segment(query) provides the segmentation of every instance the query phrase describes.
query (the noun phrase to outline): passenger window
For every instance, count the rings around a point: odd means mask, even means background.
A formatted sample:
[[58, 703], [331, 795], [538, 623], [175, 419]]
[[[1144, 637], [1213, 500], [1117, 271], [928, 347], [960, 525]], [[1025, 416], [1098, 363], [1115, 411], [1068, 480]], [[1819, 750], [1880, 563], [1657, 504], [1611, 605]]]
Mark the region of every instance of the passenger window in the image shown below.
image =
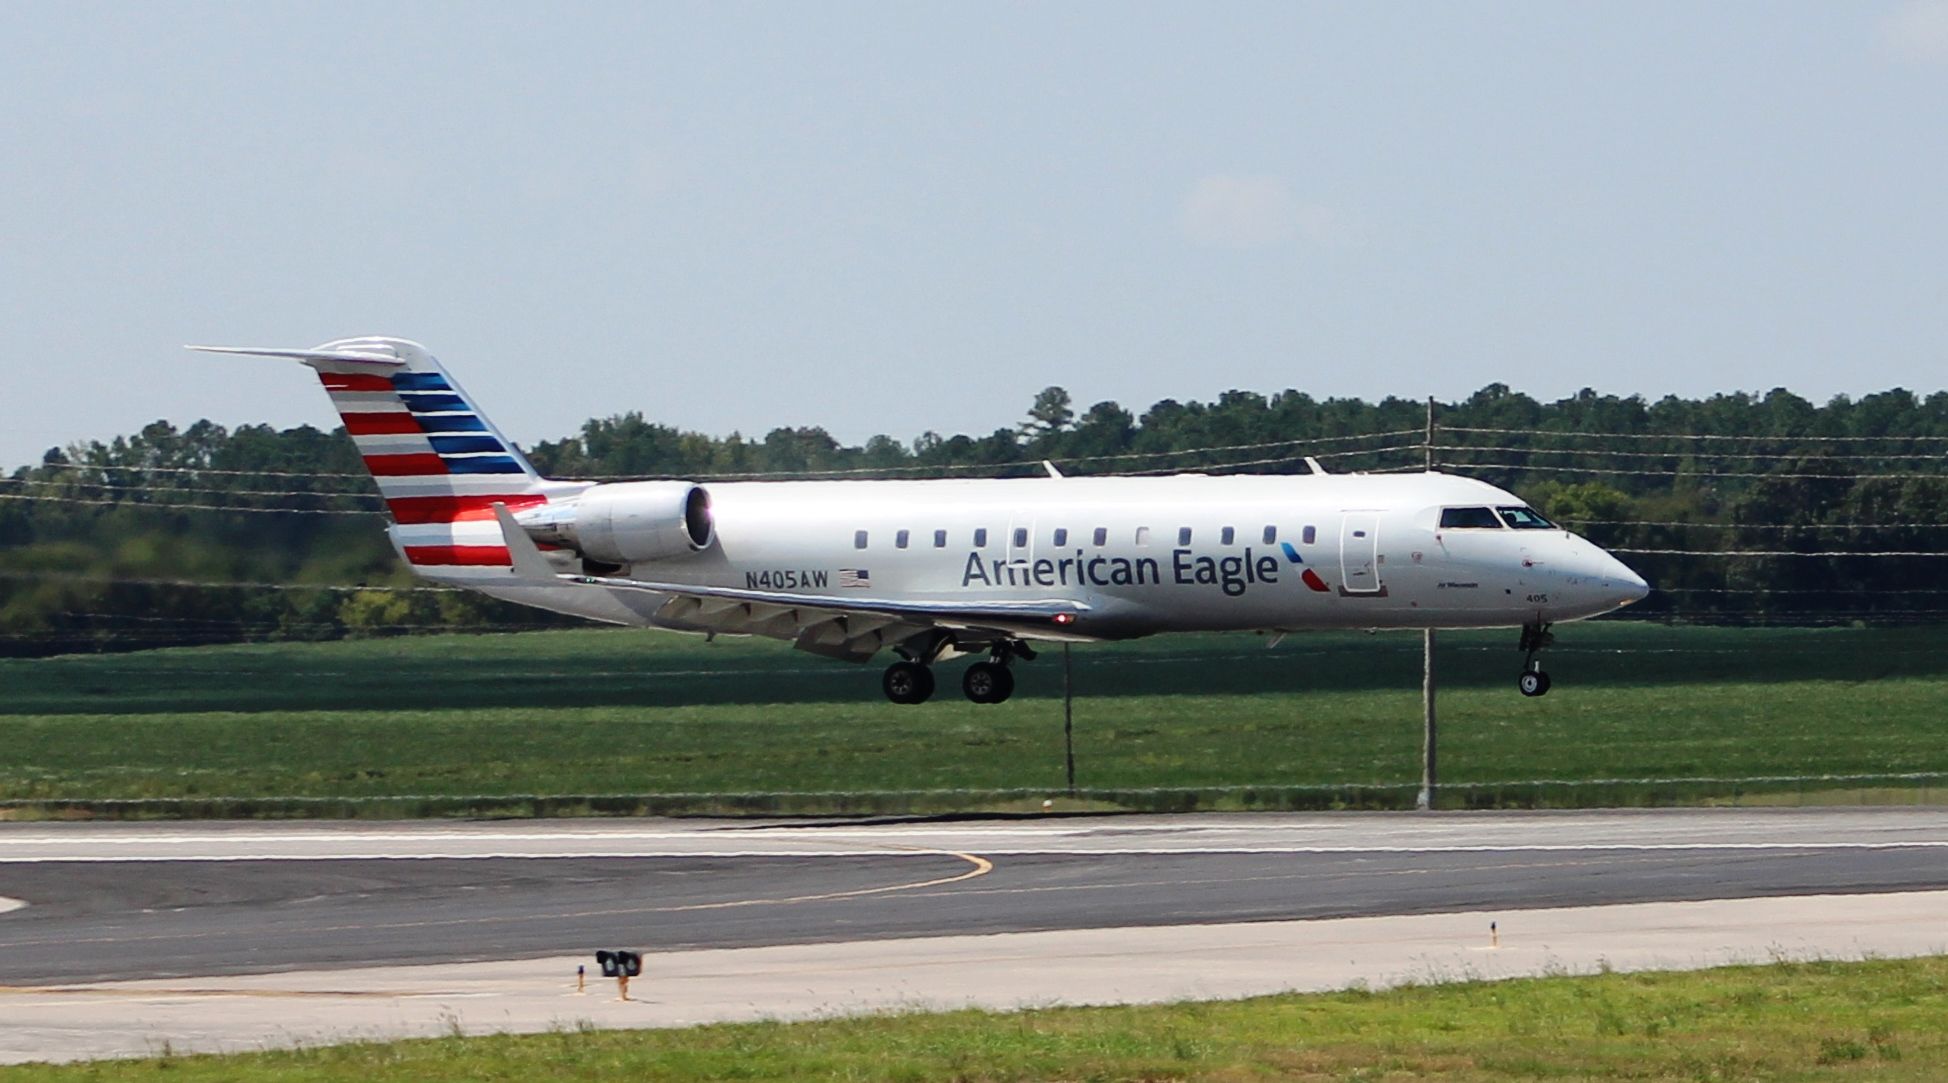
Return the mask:
[[1097, 547], [1104, 547], [1107, 543], [1107, 528], [1099, 527], [1094, 529], [1093, 538], [1093, 544]]
[[1555, 525], [1532, 509], [1518, 506], [1502, 506], [1495, 509], [1511, 529], [1556, 529]]
[[1028, 544], [1028, 537], [1029, 531], [1025, 528], [1016, 528], [1013, 533], [1013, 546], [1016, 548], [1025, 548]]
[[988, 541], [988, 532], [986, 528], [978, 528], [974, 531], [973, 544], [976, 549], [987, 547]]
[[1302, 535], [1302, 543], [1309, 545], [1316, 544], [1316, 527], [1309, 525], [1303, 528]]
[[1230, 546], [1234, 544], [1235, 538], [1235, 528], [1227, 526], [1221, 529], [1220, 543], [1224, 546]]
[[868, 532], [865, 530], [856, 530], [854, 537], [854, 545], [856, 549], [863, 549], [867, 548], [868, 540]]
[[1502, 523], [1488, 507], [1463, 507], [1443, 509], [1440, 520], [1440, 527], [1444, 529], [1501, 529]]
[[1277, 528], [1273, 525], [1268, 525], [1263, 528], [1262, 538], [1265, 545], [1270, 545], [1276, 543], [1277, 539]]
[[1141, 526], [1136, 528], [1135, 537], [1135, 544], [1140, 547], [1148, 546], [1150, 541], [1150, 528], [1146, 526]]
[[901, 549], [905, 549], [909, 547], [910, 534], [909, 530], [903, 529], [897, 531], [895, 540], [896, 548]]
[[1066, 528], [1058, 528], [1054, 531], [1053, 540], [1053, 544], [1057, 547], [1067, 546], [1068, 532]]
[[947, 544], [948, 532], [943, 529], [934, 531], [934, 547], [939, 548], [944, 548]]
[[1192, 538], [1192, 529], [1188, 527], [1180, 527], [1178, 532], [1177, 543], [1180, 546], [1190, 546]]

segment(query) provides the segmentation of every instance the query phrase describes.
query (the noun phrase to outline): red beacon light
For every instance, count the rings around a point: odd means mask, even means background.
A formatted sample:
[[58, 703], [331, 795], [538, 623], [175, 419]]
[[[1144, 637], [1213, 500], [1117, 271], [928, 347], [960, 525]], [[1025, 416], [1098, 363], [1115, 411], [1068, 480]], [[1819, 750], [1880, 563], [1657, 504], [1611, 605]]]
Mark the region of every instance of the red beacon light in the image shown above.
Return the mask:
[[1074, 613], [1065, 613], [1054, 614], [1051, 618], [1054, 624], [1065, 626], [1073, 624], [1076, 618]]

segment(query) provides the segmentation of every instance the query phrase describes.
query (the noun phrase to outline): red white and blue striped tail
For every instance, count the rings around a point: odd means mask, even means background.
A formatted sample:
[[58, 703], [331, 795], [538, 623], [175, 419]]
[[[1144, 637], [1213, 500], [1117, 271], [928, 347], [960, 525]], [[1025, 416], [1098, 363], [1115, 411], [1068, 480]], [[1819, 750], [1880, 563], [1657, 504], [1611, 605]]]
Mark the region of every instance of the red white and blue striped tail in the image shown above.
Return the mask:
[[393, 525], [389, 531], [402, 557], [419, 573], [436, 578], [499, 578], [513, 573], [513, 561], [492, 507], [498, 502], [514, 513], [572, 495], [586, 486], [544, 480], [422, 346], [399, 338], [366, 337], [335, 341], [310, 349], [273, 349], [197, 346], [198, 351], [292, 358], [315, 369], [384, 497]]

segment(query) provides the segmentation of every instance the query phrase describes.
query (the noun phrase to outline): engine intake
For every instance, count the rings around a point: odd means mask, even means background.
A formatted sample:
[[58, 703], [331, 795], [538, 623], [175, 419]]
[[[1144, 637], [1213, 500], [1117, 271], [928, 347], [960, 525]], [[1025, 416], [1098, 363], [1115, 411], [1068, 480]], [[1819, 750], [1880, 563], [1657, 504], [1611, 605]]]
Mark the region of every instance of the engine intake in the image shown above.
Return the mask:
[[587, 559], [617, 566], [667, 559], [707, 549], [714, 541], [714, 526], [708, 492], [694, 483], [671, 481], [601, 484], [584, 491], [573, 504], [548, 506], [545, 518], [523, 519], [522, 525], [537, 541], [570, 547]]

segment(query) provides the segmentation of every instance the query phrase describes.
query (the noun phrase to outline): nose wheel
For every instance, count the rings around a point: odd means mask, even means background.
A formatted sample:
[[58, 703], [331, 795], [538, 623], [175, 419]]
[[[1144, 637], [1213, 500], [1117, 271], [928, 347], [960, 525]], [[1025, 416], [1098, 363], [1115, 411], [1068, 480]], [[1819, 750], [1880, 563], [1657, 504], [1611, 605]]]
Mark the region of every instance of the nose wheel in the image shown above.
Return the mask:
[[1552, 684], [1548, 674], [1541, 669], [1538, 657], [1541, 650], [1554, 642], [1553, 633], [1549, 631], [1549, 625], [1538, 622], [1523, 626], [1519, 649], [1525, 652], [1525, 660], [1522, 673], [1518, 679], [1518, 690], [1526, 697], [1537, 697], [1547, 694]]

